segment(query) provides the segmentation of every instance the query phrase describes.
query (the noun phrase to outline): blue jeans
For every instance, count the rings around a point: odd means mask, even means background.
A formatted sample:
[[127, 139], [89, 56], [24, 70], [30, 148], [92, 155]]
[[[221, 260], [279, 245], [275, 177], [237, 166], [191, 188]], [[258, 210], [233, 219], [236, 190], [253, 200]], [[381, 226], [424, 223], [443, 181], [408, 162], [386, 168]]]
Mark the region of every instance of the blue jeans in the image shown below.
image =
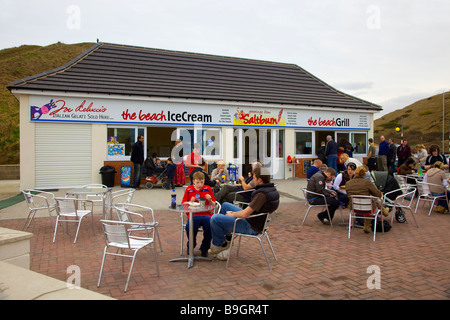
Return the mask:
[[[447, 209], [448, 211], [448, 204], [445, 198], [439, 198], [437, 204], [439, 206], [441, 206]], [[443, 196], [446, 194], [444, 193], [432, 193], [433, 196]], [[450, 191], [446, 191], [447, 193], [447, 198], [450, 199]]]
[[327, 166], [333, 168], [336, 172], [337, 174], [337, 155], [335, 154], [333, 155], [328, 155], [327, 158]]
[[134, 167], [133, 180], [133, 188], [138, 188], [140, 185], [140, 179], [142, 171], [142, 164], [138, 163], [133, 163]]
[[[189, 220], [187, 221], [186, 226], [186, 233], [189, 240], [190, 240], [193, 239], [194, 243], [193, 247], [195, 248], [196, 246], [196, 238], [200, 225], [203, 229], [203, 239], [202, 243], [200, 247], [201, 252], [207, 252], [210, 247], [211, 241], [210, 216], [194, 216], [193, 219], [193, 232], [194, 234], [192, 238], [189, 234]], [[187, 243], [187, 248], [189, 248], [189, 241]]]
[[[226, 240], [225, 236], [232, 233], [234, 224], [236, 218], [231, 216], [227, 216], [225, 212], [230, 211], [236, 212], [242, 210], [241, 208], [225, 201], [222, 205], [220, 213], [212, 216], [210, 221], [212, 238], [212, 244], [216, 246], [221, 246]], [[260, 234], [253, 230], [250, 225], [247, 219], [242, 219], [237, 222], [235, 231], [239, 233], [247, 234], [251, 235], [255, 235]]]

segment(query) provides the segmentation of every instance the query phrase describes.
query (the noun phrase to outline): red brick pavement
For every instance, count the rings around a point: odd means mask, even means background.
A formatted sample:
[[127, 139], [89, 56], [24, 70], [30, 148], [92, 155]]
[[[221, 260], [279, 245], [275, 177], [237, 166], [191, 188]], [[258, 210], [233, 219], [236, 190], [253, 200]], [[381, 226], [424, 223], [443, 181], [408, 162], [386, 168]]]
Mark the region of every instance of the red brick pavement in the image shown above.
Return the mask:
[[[229, 268], [225, 269], [225, 262], [216, 260], [212, 262], [196, 261], [194, 268], [188, 269], [186, 262], [169, 262], [170, 258], [179, 257], [179, 217], [177, 213], [157, 211], [155, 216], [161, 225], [159, 229], [164, 251], [158, 254], [160, 266], [160, 277], [156, 276], [154, 264], [147, 250], [138, 254], [127, 294], [123, 292], [129, 265], [125, 264], [125, 272], [121, 271], [121, 261], [108, 258], [100, 288], [97, 284], [104, 245], [100, 224], [100, 215], [95, 215], [96, 234], [94, 235], [88, 218], [83, 221], [77, 243], [73, 244], [75, 231], [74, 226], [69, 226], [69, 234], [65, 233], [61, 227], [58, 231], [56, 242], [52, 243], [53, 228], [48, 218], [35, 219], [27, 231], [34, 233], [31, 243], [31, 270], [65, 281], [68, 277], [67, 266], [74, 265], [80, 266], [82, 287], [123, 300], [145, 299], [160, 300], [198, 299], [203, 300], [241, 300], [254, 299], [259, 300], [326, 299], [341, 300], [364, 299], [419, 299], [430, 300], [450, 298], [450, 248], [449, 243], [450, 215], [434, 213], [428, 218], [425, 209], [420, 209], [416, 216], [419, 228], [413, 222], [401, 224], [394, 221], [392, 230], [384, 234], [378, 232], [376, 242], [372, 242], [372, 234], [364, 234], [361, 229], [354, 229], [351, 239], [347, 239], [347, 229], [343, 226], [327, 226], [320, 223], [313, 212], [309, 215], [305, 225], [300, 224], [305, 212], [305, 205], [299, 201], [281, 205], [272, 222], [270, 232], [272, 243], [278, 257], [277, 263], [268, 251], [274, 270], [269, 271], [257, 241], [252, 239], [243, 239], [239, 257], [232, 256]], [[373, 265], [380, 267], [380, 289], [368, 289], [367, 280], [375, 274], [367, 272], [367, 268]], [[0, 221], [0, 226], [20, 230], [24, 220]], [[336, 212], [335, 222], [338, 222], [340, 212]]]

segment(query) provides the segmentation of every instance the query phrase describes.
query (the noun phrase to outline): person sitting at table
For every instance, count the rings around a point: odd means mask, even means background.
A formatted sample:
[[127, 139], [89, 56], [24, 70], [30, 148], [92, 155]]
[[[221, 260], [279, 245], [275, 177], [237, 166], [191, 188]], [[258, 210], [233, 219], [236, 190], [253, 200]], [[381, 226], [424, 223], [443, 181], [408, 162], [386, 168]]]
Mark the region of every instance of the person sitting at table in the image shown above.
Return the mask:
[[355, 170], [357, 168], [355, 164], [351, 162], [347, 164], [347, 169], [341, 173], [338, 174], [334, 181], [332, 188], [337, 192], [337, 196], [340, 202], [344, 205], [348, 205], [349, 199], [347, 195], [345, 184], [352, 179], [353, 179]]
[[[235, 196], [237, 201], [246, 202], [250, 202], [251, 196], [251, 192], [245, 192], [236, 194], [236, 192], [243, 191], [249, 191], [255, 187], [253, 180], [253, 176], [252, 174], [246, 179], [242, 176], [238, 177], [238, 181], [240, 185], [236, 186], [232, 185], [225, 185], [221, 188], [219, 192], [215, 194], [217, 201], [221, 204], [226, 202], [233, 203]], [[260, 168], [264, 166], [259, 162], [255, 162], [251, 164], [253, 170], [259, 167]]]
[[[211, 217], [214, 213], [214, 210], [202, 212], [196, 212], [193, 218], [194, 225], [193, 226], [193, 236], [189, 235], [189, 213], [187, 213], [186, 233], [189, 240], [195, 241], [193, 246], [195, 249], [196, 243], [196, 238], [200, 225], [203, 229], [203, 240], [200, 249], [202, 257], [206, 257], [211, 245], [211, 236], [210, 221]], [[187, 187], [182, 200], [182, 204], [188, 204], [194, 202], [198, 203], [201, 197], [205, 199], [205, 206], [215, 203], [215, 198], [211, 187], [205, 185], [205, 177], [203, 173], [199, 171], [192, 174], [193, 183]], [[188, 241], [187, 246], [189, 252], [189, 243]]]
[[[447, 195], [447, 199], [450, 199], [450, 191], [446, 189], [448, 186], [448, 182], [444, 170], [444, 164], [440, 161], [436, 161], [432, 166], [427, 172], [424, 177], [423, 181], [427, 183], [434, 184], [429, 186], [430, 191], [433, 196], [440, 196]], [[443, 213], [448, 213], [448, 205], [447, 200], [443, 198], [439, 198], [437, 205], [434, 209], [436, 212]]]
[[441, 154], [439, 146], [435, 144], [432, 144], [429, 149], [429, 155], [426, 159], [424, 168], [427, 170], [433, 167], [433, 164], [437, 161], [439, 161], [443, 163], [444, 169], [448, 169], [449, 167], [445, 155]]
[[363, 165], [360, 161], [355, 158], [350, 158], [348, 154], [344, 153], [340, 156], [342, 163], [344, 163], [344, 164], [345, 169], [347, 167], [348, 163], [353, 163], [358, 167]]
[[212, 171], [211, 176], [211, 180], [216, 181], [216, 184], [213, 191], [217, 192], [220, 190], [220, 186], [222, 183], [226, 183], [230, 181], [228, 172], [225, 168], [225, 162], [221, 160], [220, 159], [217, 163], [217, 167]]
[[319, 171], [322, 165], [322, 161], [319, 159], [315, 159], [312, 166], [307, 170], [307, 180], [309, 180], [313, 175]]
[[191, 184], [192, 186], [193, 182], [193, 174], [196, 172], [200, 172], [204, 174], [205, 179], [204, 184], [212, 188], [214, 188], [216, 185], [216, 181], [210, 179], [208, 173], [204, 170], [206, 170], [206, 162], [203, 157], [199, 158], [197, 167], [194, 168], [191, 172], [189, 176]]
[[401, 175], [408, 175], [414, 173], [413, 167], [415, 166], [415, 162], [413, 158], [408, 158], [398, 169], [398, 174]]
[[[383, 193], [378, 189], [374, 183], [369, 180], [365, 178], [368, 168], [367, 170], [365, 166], [361, 166], [356, 169], [354, 178], [347, 182], [346, 185], [347, 196], [350, 198], [353, 195], [370, 196], [374, 196], [380, 199], [373, 204], [373, 208], [377, 207], [382, 209], [382, 213], [385, 217], [389, 215], [389, 208], [382, 208], [382, 202], [381, 198]], [[363, 230], [366, 234], [371, 232], [371, 225], [372, 221], [369, 219], [364, 219], [364, 225]], [[352, 203], [350, 200], [349, 204], [349, 208], [352, 209]]]
[[232, 233], [236, 218], [243, 218], [236, 223], [236, 232], [253, 235], [261, 233], [265, 223], [266, 216], [262, 216], [248, 219], [252, 215], [260, 213], [266, 213], [270, 214], [278, 208], [279, 204], [279, 194], [274, 184], [270, 182], [270, 173], [268, 169], [263, 167], [256, 167], [252, 173], [255, 190], [252, 192], [250, 204], [244, 209], [243, 209], [231, 203], [225, 202], [221, 208], [220, 214], [215, 214], [211, 219], [212, 244], [209, 253], [217, 255], [223, 251], [229, 249], [230, 243], [226, 237]]

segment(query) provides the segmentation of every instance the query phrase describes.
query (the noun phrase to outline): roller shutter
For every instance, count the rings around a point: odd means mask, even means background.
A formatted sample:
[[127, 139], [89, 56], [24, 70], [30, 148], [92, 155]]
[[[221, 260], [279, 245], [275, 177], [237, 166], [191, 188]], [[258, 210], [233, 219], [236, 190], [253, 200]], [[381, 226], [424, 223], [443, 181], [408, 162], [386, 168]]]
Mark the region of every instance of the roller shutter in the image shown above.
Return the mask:
[[35, 184], [37, 189], [62, 188], [73, 187], [91, 183], [91, 166], [92, 161], [91, 136], [91, 125], [80, 124], [56, 123], [36, 123], [35, 128]]

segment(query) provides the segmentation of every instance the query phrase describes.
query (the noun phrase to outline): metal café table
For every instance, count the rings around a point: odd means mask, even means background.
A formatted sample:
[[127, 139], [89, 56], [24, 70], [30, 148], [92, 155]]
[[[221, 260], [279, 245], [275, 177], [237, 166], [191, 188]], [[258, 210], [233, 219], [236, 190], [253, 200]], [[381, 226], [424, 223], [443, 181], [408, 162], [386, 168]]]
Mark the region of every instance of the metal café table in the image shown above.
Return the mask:
[[[208, 205], [203, 208], [199, 206], [192, 206], [188, 204], [180, 204], [173, 208], [169, 207], [169, 210], [181, 213], [189, 213], [189, 235], [193, 238], [193, 217], [196, 212], [202, 212], [214, 210], [214, 205]], [[194, 242], [192, 238], [189, 242], [189, 253], [188, 257], [180, 257], [169, 260], [172, 262], [187, 261], [188, 263], [187, 267], [190, 268], [194, 266], [194, 260], [199, 260], [212, 261], [213, 259], [206, 257], [198, 256], [194, 255]]]
[[66, 196], [70, 195], [74, 195], [77, 199], [81, 196], [98, 196], [102, 198], [103, 215], [105, 219], [107, 218], [106, 213], [107, 215], [107, 207], [110, 208], [110, 206], [111, 196], [110, 196], [112, 188], [92, 187], [78, 187], [80, 188], [75, 188], [67, 191]]

